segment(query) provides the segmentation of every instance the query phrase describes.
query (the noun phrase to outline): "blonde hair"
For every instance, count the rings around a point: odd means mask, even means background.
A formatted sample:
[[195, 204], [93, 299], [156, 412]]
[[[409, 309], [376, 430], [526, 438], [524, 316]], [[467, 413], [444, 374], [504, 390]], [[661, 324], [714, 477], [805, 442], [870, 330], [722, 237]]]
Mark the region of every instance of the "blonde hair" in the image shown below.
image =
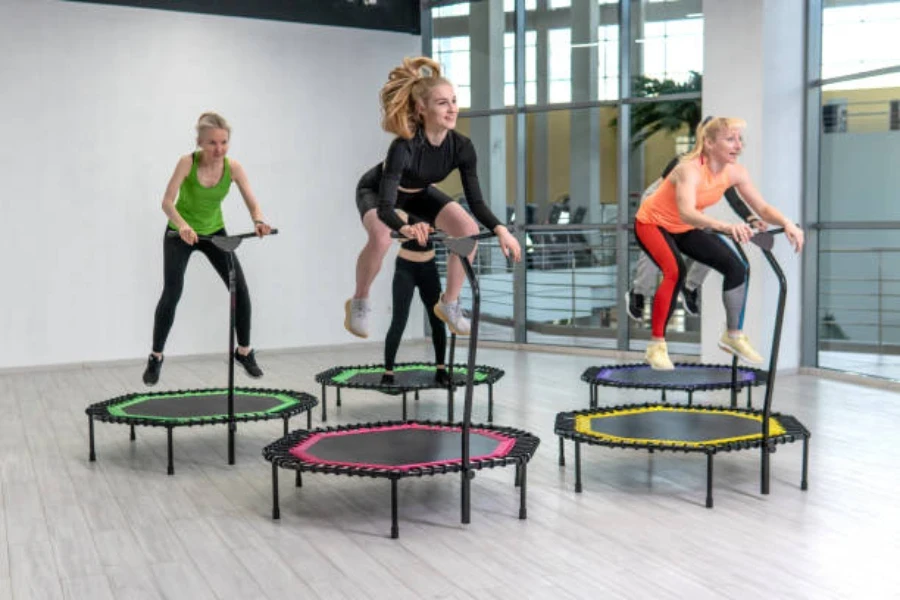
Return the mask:
[[449, 81], [443, 77], [440, 65], [429, 57], [417, 57], [415, 58], [404, 58], [403, 63], [392, 70], [380, 93], [381, 104], [383, 113], [382, 124], [383, 129], [405, 139], [412, 138], [420, 121], [417, 111], [417, 104], [426, 100], [434, 87], [443, 84], [451, 85]]
[[682, 156], [682, 161], [688, 161], [699, 157], [705, 154], [705, 141], [714, 142], [720, 134], [731, 129], [744, 129], [747, 123], [742, 119], [738, 118], [720, 117], [707, 117], [698, 127], [696, 131], [695, 144], [691, 151]]
[[230, 138], [231, 128], [225, 118], [214, 112], [204, 112], [198, 119], [196, 126], [198, 141], [203, 131], [210, 129], [223, 129], [227, 131]]

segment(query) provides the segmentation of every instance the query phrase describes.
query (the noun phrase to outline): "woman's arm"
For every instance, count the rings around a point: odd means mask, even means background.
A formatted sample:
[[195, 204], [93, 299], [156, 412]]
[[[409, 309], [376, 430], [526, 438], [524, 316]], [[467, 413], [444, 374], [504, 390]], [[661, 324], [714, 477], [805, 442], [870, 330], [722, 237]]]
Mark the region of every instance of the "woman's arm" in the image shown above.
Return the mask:
[[177, 210], [175, 204], [181, 185], [190, 172], [193, 164], [193, 155], [185, 155], [180, 158], [170, 179], [166, 188], [162, 202], [162, 209], [170, 221], [178, 228], [179, 234], [183, 241], [192, 245], [198, 241], [197, 235], [193, 230], [181, 216]]
[[786, 235], [794, 247], [796, 251], [800, 251], [804, 243], [804, 236], [803, 231], [787, 218], [776, 208], [766, 202], [753, 183], [746, 169], [741, 165], [732, 165], [732, 181], [743, 199], [764, 222], [783, 227]]
[[258, 202], [252, 190], [246, 173], [242, 165], [235, 160], [229, 160], [232, 174], [232, 179], [237, 186], [254, 223], [254, 227], [258, 236], [270, 234], [271, 228], [266, 222]]
[[480, 188], [480, 184], [477, 174], [477, 156], [473, 145], [468, 138], [464, 138], [463, 146], [460, 148], [458, 168], [466, 201], [472, 213], [478, 221], [497, 236], [500, 247], [505, 256], [511, 256], [516, 263], [521, 259], [521, 250], [520, 246], [515, 238], [493, 213], [484, 201]]

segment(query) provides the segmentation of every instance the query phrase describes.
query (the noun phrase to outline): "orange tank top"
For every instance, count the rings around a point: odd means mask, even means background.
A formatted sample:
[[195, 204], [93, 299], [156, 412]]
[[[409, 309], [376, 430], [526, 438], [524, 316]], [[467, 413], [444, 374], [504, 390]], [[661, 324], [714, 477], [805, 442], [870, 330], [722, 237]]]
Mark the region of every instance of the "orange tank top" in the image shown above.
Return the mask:
[[[671, 233], [683, 233], [689, 231], [695, 227], [684, 222], [679, 213], [676, 202], [675, 185], [670, 181], [671, 175], [662, 182], [657, 190], [643, 201], [635, 217], [640, 222], [659, 226]], [[719, 201], [730, 186], [730, 168], [726, 167], [718, 174], [712, 174], [706, 165], [701, 165], [701, 179], [698, 183], [696, 190], [696, 209], [701, 211]]]

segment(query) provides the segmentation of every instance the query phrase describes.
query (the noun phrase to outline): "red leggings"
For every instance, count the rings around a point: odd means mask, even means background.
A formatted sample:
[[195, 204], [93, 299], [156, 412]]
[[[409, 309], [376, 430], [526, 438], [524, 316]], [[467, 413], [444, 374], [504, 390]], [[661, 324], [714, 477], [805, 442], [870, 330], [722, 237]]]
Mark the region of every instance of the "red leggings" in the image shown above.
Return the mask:
[[724, 276], [723, 291], [731, 290], [745, 283], [747, 275], [747, 267], [718, 235], [697, 229], [692, 229], [686, 232], [673, 234], [656, 225], [635, 221], [634, 229], [639, 244], [661, 270], [663, 278], [654, 297], [651, 325], [653, 337], [663, 338], [667, 324], [676, 305], [676, 301], [683, 284], [686, 270], [682, 256], [682, 252], [697, 261], [709, 266]]

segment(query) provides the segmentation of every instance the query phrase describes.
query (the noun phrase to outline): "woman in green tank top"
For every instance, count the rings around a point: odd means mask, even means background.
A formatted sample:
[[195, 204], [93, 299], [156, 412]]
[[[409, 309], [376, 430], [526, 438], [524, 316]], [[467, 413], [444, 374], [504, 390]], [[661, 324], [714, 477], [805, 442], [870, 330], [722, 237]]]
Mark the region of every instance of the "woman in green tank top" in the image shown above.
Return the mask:
[[[175, 311], [182, 292], [185, 270], [193, 250], [201, 250], [228, 286], [228, 254], [197, 236], [225, 235], [221, 204], [228, 193], [232, 182], [236, 183], [254, 223], [257, 235], [262, 236], [269, 234], [272, 228], [266, 223], [243, 168], [238, 162], [227, 158], [231, 126], [217, 113], [204, 113], [199, 119], [196, 127], [198, 151], [180, 158], [164, 194], [162, 208], [169, 220], [167, 228], [178, 231], [178, 236], [164, 236], [164, 288], [155, 312], [152, 350], [142, 379], [149, 387], [158, 382], [163, 360], [163, 349], [174, 319]], [[235, 328], [238, 344], [234, 357], [251, 377], [258, 378], [263, 374], [256, 362], [254, 353], [250, 346], [251, 304], [246, 282], [240, 263], [234, 256], [237, 295]]]

